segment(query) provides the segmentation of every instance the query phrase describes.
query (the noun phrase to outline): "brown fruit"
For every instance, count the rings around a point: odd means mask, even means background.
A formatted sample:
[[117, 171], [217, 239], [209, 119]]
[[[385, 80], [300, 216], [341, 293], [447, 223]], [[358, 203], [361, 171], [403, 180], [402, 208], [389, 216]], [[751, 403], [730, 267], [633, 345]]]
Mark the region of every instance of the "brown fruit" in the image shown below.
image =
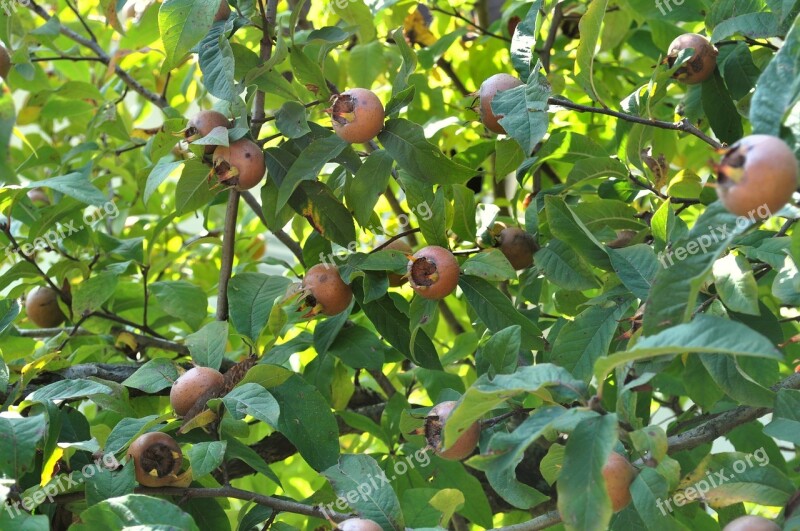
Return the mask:
[[[382, 249], [387, 250], [393, 250], [401, 252], [407, 255], [414, 253], [412, 249], [408, 244], [401, 240], [395, 240]], [[407, 277], [404, 275], [400, 275], [396, 273], [388, 272], [389, 287], [397, 287], [401, 286], [407, 282]]]
[[38, 287], [28, 293], [25, 304], [26, 312], [29, 319], [39, 327], [48, 328], [56, 327], [60, 325], [65, 321], [66, 317], [58, 305], [58, 293], [50, 287]]
[[618, 512], [629, 504], [631, 500], [630, 487], [636, 475], [636, 470], [627, 459], [618, 453], [612, 451], [606, 463], [602, 469], [602, 474], [606, 482], [606, 488], [611, 500], [612, 508], [614, 512]]
[[228, 19], [231, 14], [231, 10], [227, 0], [221, 0], [221, 2], [218, 10], [214, 17], [214, 21], [224, 21]]
[[615, 249], [627, 247], [633, 239], [637, 234], [634, 230], [621, 230], [616, 232], [617, 236], [614, 240], [607, 243], [606, 245], [611, 248]]
[[49, 198], [44, 191], [40, 188], [33, 188], [27, 192], [27, 196], [34, 205], [34, 206], [39, 207], [49, 206], [51, 204]]
[[263, 235], [259, 234], [252, 241], [247, 247], [248, 254], [251, 255], [253, 260], [260, 260], [265, 255], [267, 246], [265, 239]]
[[7, 50], [4, 46], [0, 45], [0, 77], [7, 78], [10, 71], [12, 65], [10, 56]]
[[331, 115], [333, 130], [341, 139], [349, 143], [364, 143], [373, 139], [383, 129], [385, 114], [384, 107], [379, 99], [372, 91], [362, 88], [354, 88], [334, 96], [332, 106], [325, 111]]
[[221, 182], [234, 186], [239, 190], [247, 190], [257, 185], [264, 177], [266, 170], [264, 154], [260, 147], [249, 139], [243, 138], [232, 143], [229, 147], [219, 145], [214, 152], [213, 161], [214, 171]]
[[519, 79], [507, 74], [502, 73], [491, 76], [482, 83], [479, 92], [481, 121], [486, 128], [496, 133], [506, 134], [505, 130], [498, 120], [504, 117], [501, 115], [495, 115], [491, 108], [491, 104], [497, 92], [508, 90], [525, 84]]
[[728, 523], [723, 529], [723, 531], [780, 531], [781, 528], [774, 522], [765, 518], [758, 516], [747, 515], [736, 519]]
[[455, 290], [459, 279], [459, 265], [454, 256], [449, 250], [438, 246], [427, 246], [414, 254], [408, 265], [409, 280], [411, 286], [417, 294], [426, 299], [438, 300], [444, 298]]
[[[325, 315], [330, 316], [336, 315], [346, 310], [350, 304], [353, 296], [351, 288], [342, 279], [336, 266], [330, 264], [322, 263], [309, 268], [303, 280], [303, 288], [308, 294], [304, 300], [311, 308], [322, 307], [318, 310]], [[315, 315], [313, 309], [311, 315]]]
[[448, 448], [442, 451], [442, 440], [446, 421], [456, 407], [457, 401], [446, 401], [438, 404], [431, 409], [426, 417], [425, 428], [425, 435], [428, 443], [440, 457], [450, 460], [461, 460], [470, 456], [477, 445], [480, 437], [481, 429], [479, 423], [475, 422], [459, 435], [455, 442], [448, 441]]
[[[190, 119], [184, 132], [185, 137], [188, 142], [192, 142], [208, 135], [214, 128], [219, 127], [229, 128], [230, 123], [227, 117], [223, 114], [216, 111], [206, 110], [198, 113], [191, 119]], [[205, 153], [210, 154], [214, 152], [217, 146], [211, 145], [205, 146]]]
[[134, 460], [136, 480], [143, 486], [152, 487], [161, 487], [170, 485], [177, 480], [177, 474], [180, 470], [182, 463], [182, 452], [176, 441], [170, 436], [161, 432], [151, 432], [142, 435], [135, 440], [130, 446], [127, 453], [127, 457]]
[[752, 135], [741, 139], [730, 147], [716, 168], [718, 179], [717, 193], [720, 199], [728, 211], [739, 216], [752, 216], [759, 219], [765, 219], [782, 208], [791, 198], [798, 185], [798, 163], [791, 149], [779, 138], [767, 135]]
[[533, 263], [533, 254], [539, 249], [533, 236], [522, 229], [515, 227], [509, 227], [502, 230], [498, 238], [498, 246], [501, 251], [516, 270], [520, 270], [530, 267]]
[[707, 80], [713, 73], [716, 67], [716, 62], [718, 51], [706, 38], [698, 34], [688, 33], [678, 37], [670, 44], [666, 61], [671, 68], [673, 66], [680, 52], [691, 47], [695, 51], [690, 59], [681, 66], [673, 75], [675, 79], [686, 84], [696, 84]]
[[218, 371], [214, 369], [206, 367], [195, 367], [187, 371], [176, 380], [173, 385], [170, 392], [170, 402], [176, 414], [180, 416], [186, 415], [202, 395], [213, 389], [221, 389], [224, 384], [224, 376]]
[[372, 520], [357, 518], [352, 518], [343, 521], [337, 525], [334, 531], [382, 531], [381, 526]]

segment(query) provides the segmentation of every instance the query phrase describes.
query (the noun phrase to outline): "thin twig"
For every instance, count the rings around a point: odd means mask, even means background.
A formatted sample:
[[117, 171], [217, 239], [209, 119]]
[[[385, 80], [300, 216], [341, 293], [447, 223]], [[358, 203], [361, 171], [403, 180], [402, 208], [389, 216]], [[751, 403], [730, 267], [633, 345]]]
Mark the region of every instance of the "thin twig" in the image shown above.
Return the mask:
[[95, 35], [90, 28], [76, 7], [72, 3], [70, 0], [65, 0], [66, 3], [76, 16], [86, 31], [89, 35], [92, 41], [96, 43], [98, 41]]
[[103, 62], [102, 58], [98, 57], [69, 56], [57, 56], [53, 57], [33, 57], [29, 60], [32, 62], [40, 62], [59, 61], [63, 60], [77, 62], [84, 61], [99, 62]]
[[418, 228], [412, 228], [397, 234], [398, 235], [393, 236], [371, 250], [368, 254], [372, 254], [385, 248], [390, 244], [395, 241], [406, 236], [419, 232], [421, 230]]
[[437, 7], [429, 5], [428, 8], [432, 11], [441, 13], [458, 19], [466, 22], [480, 32], [481, 34], [508, 42], [511, 42], [511, 39], [503, 35], [494, 33], [465, 16], [456, 11], [451, 12]]

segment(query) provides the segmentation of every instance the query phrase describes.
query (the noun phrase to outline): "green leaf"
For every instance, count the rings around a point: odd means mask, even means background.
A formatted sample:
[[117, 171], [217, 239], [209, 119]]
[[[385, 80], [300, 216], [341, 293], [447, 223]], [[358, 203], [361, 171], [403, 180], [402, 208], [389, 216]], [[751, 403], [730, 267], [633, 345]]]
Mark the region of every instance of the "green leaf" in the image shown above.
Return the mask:
[[323, 471], [323, 475], [327, 478], [337, 495], [342, 499], [347, 500], [348, 506], [356, 512], [359, 516], [376, 522], [382, 529], [401, 531], [405, 529], [405, 523], [399, 501], [390, 483], [376, 478], [388, 478], [373, 457], [366, 455], [342, 455], [337, 464]]
[[97, 188], [90, 182], [86, 174], [79, 172], [73, 172], [68, 174], [32, 182], [27, 185], [27, 189], [41, 187], [53, 189], [86, 204], [101, 207], [108, 203], [109, 199]]
[[609, 0], [600, 0], [591, 3], [587, 8], [586, 13], [581, 17], [579, 22], [580, 42], [578, 46], [575, 67], [575, 76], [578, 83], [592, 100], [603, 102], [596, 90], [593, 72], [594, 61], [597, 54], [596, 50], [600, 35], [601, 28]]
[[194, 330], [198, 329], [201, 323], [207, 316], [208, 301], [204, 292], [196, 285], [186, 281], [161, 281], [150, 284], [150, 291], [165, 313], [185, 321]]
[[521, 348], [521, 327], [518, 325], [514, 325], [492, 335], [489, 339], [482, 347], [480, 351], [480, 357], [488, 362], [493, 372], [490, 374], [509, 374], [513, 373], [517, 366]]
[[749, 262], [743, 256], [731, 254], [715, 262], [712, 269], [716, 290], [725, 306], [733, 311], [750, 315], [759, 315], [758, 290], [758, 285]]
[[246, 383], [235, 388], [221, 399], [226, 408], [236, 420], [242, 420], [247, 415], [262, 421], [276, 429], [279, 423], [280, 408], [274, 397], [262, 386], [256, 383]]
[[295, 45], [290, 48], [289, 54], [292, 67], [292, 71], [297, 80], [305, 86], [307, 90], [315, 94], [319, 100], [326, 101], [330, 96], [330, 91], [323, 73], [320, 64], [312, 60], [304, 51], [304, 47]]
[[546, 246], [540, 249], [535, 255], [535, 266], [543, 273], [547, 280], [560, 287], [570, 290], [586, 290], [598, 287], [599, 283], [592, 270], [591, 266], [569, 246], [560, 240], [554, 239], [548, 242]]
[[117, 274], [104, 271], [79, 283], [74, 291], [72, 304], [73, 314], [77, 316], [83, 316], [91, 312], [99, 310], [104, 303], [114, 294], [119, 278]]
[[776, 36], [778, 32], [778, 19], [774, 13], [766, 12], [760, 13], [748, 13], [726, 19], [715, 26], [711, 38], [712, 43], [716, 43], [737, 34], [745, 36], [752, 39], [765, 38], [770, 38]]
[[498, 121], [511, 137], [517, 141], [525, 154], [531, 154], [538, 143], [543, 139], [547, 132], [549, 124], [548, 108], [549, 109], [548, 99], [551, 93], [551, 87], [545, 76], [541, 72], [541, 63], [537, 64], [527, 81], [527, 84], [507, 90], [498, 92], [491, 102], [492, 111], [496, 115], [503, 116]]
[[570, 436], [565, 447], [564, 464], [556, 484], [558, 495], [558, 509], [567, 530], [598, 531], [607, 529], [613, 513], [602, 470], [617, 440], [617, 418], [615, 414], [609, 414], [582, 420]]
[[38, 444], [45, 434], [47, 425], [42, 415], [30, 416], [32, 417], [10, 418], [0, 417], [0, 476], [15, 478], [19, 478], [31, 471]]
[[259, 273], [245, 272], [232, 277], [229, 284], [228, 291], [231, 323], [237, 331], [255, 341], [266, 324], [276, 299], [284, 295], [292, 280], [279, 276], [270, 276]]
[[370, 9], [363, 0], [349, 0], [345, 1], [333, 2], [329, 5], [337, 15], [350, 26], [356, 26], [358, 33], [358, 42], [367, 43], [376, 39], [377, 34], [374, 22], [374, 18]]
[[89, 380], [61, 380], [40, 388], [30, 394], [26, 398], [27, 401], [43, 402], [50, 401], [61, 401], [87, 397], [96, 394], [112, 394], [112, 389], [104, 384]]
[[699, 315], [692, 322], [671, 327], [651, 336], [645, 337], [639, 341], [628, 351], [619, 352], [596, 361], [594, 374], [601, 383], [614, 368], [631, 361], [636, 361], [659, 356], [687, 353], [707, 353], [712, 354], [769, 358], [781, 361], [783, 356], [769, 339], [741, 323], [718, 317]]
[[80, 523], [70, 526], [75, 531], [95, 531], [99, 529], [121, 529], [136, 528], [161, 529], [175, 531], [200, 531], [191, 516], [181, 510], [178, 506], [167, 500], [138, 494], [129, 494], [125, 496], [105, 500], [87, 509], [80, 514]]
[[533, 50], [536, 44], [537, 37], [536, 26], [540, 9], [542, 4], [542, 0], [537, 0], [530, 3], [529, 9], [524, 19], [517, 24], [511, 42], [510, 50], [512, 64], [522, 79], [527, 79], [531, 73], [531, 66], [533, 55]]
[[499, 249], [487, 249], [472, 256], [462, 264], [462, 270], [465, 275], [470, 275], [482, 278], [489, 281], [502, 281], [516, 278], [516, 273], [511, 265]]
[[195, 364], [199, 366], [208, 367], [215, 369], [219, 369], [223, 359], [228, 337], [228, 321], [212, 321], [204, 326], [196, 332], [187, 336], [186, 343]]
[[577, 378], [587, 382], [591, 379], [595, 362], [607, 353], [619, 325], [619, 321], [630, 306], [630, 299], [610, 300], [607, 303], [591, 306], [563, 326], [556, 337], [552, 348], [550, 360], [554, 363], [567, 369]]
[[179, 63], [209, 32], [212, 26], [214, 17], [219, 7], [219, 0], [165, 0], [160, 7], [158, 15], [158, 25], [166, 56], [163, 66], [164, 71], [168, 71], [176, 67]]
[[760, 384], [742, 370], [736, 358], [729, 356], [722, 356], [715, 354], [700, 354], [701, 362], [713, 380], [723, 391], [740, 404], [758, 407], [771, 407], [775, 399], [775, 393]]
[[222, 464], [227, 446], [227, 441], [211, 441], [209, 442], [197, 443], [192, 446], [188, 453], [189, 460], [192, 468], [192, 475], [194, 479], [199, 479], [204, 477], [214, 471]]
[[800, 76], [800, 18], [796, 18], [780, 49], [766, 67], [758, 80], [755, 92], [751, 100], [749, 117], [755, 134], [765, 134], [778, 136], [785, 118], [789, 112], [800, 100], [800, 86], [795, 82]]
[[538, 327], [530, 320], [515, 309], [509, 299], [493, 285], [478, 277], [462, 275], [459, 281], [459, 285], [472, 308], [487, 328], [496, 332], [513, 325], [520, 325], [522, 332], [524, 349], [540, 350], [544, 345], [542, 334]]
[[562, 198], [548, 194], [545, 198], [547, 218], [551, 232], [554, 236], [568, 244], [575, 251], [593, 265], [605, 269], [610, 269], [610, 261], [605, 249], [584, 224], [572, 211]]
[[225, 457], [228, 461], [236, 459], [248, 465], [259, 473], [264, 475], [280, 487], [281, 483], [279, 479], [260, 455], [248, 446], [241, 442], [237, 438], [229, 437], [224, 441], [227, 443], [226, 448]]
[[385, 192], [390, 178], [393, 161], [385, 150], [378, 150], [372, 152], [365, 160], [354, 177], [346, 193], [348, 206], [352, 209], [355, 220], [362, 226], [368, 226], [376, 204], [381, 195]]
[[703, 109], [716, 136], [724, 143], [731, 144], [743, 137], [743, 127], [741, 118], [728, 90], [718, 70], [715, 70], [714, 75], [702, 83], [702, 97]]
[[612, 266], [624, 285], [639, 299], [646, 300], [649, 295], [654, 280], [659, 270], [659, 263], [651, 246], [644, 244], [639, 244], [619, 249], [606, 248], [611, 261]]
[[148, 176], [143, 197], [144, 203], [147, 203], [152, 195], [156, 192], [159, 186], [174, 172], [179, 168], [184, 165], [185, 161], [169, 161], [168, 158], [163, 158], [156, 163], [151, 170]]
[[313, 141], [302, 152], [292, 165], [280, 184], [276, 208], [281, 209], [289, 200], [292, 194], [303, 180], [315, 181], [324, 165], [336, 157], [349, 145], [334, 134]]
[[351, 214], [341, 202], [334, 195], [326, 184], [316, 181], [302, 181], [289, 201], [293, 209], [305, 218], [320, 235], [348, 249], [356, 239], [355, 228]]
[[[776, 507], [784, 505], [796, 490], [791, 480], [778, 468], [769, 463], [769, 459], [764, 453], [762, 449], [751, 454], [732, 452], [713, 454], [708, 468], [719, 481], [703, 496], [712, 507], [724, 507], [738, 503], [745, 502]], [[721, 482], [721, 477], [726, 478], [725, 482]], [[720, 477], [717, 472], [723, 473]]]
[[275, 114], [275, 123], [279, 131], [285, 136], [289, 138], [299, 138], [311, 132], [307, 122], [306, 110], [305, 106], [295, 101], [286, 101]]
[[198, 48], [199, 64], [203, 77], [203, 85], [209, 93], [220, 99], [232, 102], [236, 100], [240, 91], [237, 87], [234, 77], [235, 61], [233, 51], [224, 30], [226, 26], [224, 23], [216, 23], [203, 38]]
[[111, 470], [100, 465], [93, 465], [95, 468], [92, 475], [84, 474], [83, 476], [86, 486], [86, 503], [90, 507], [109, 499], [132, 494], [136, 485], [133, 460], [129, 460], [124, 466], [118, 470]]
[[398, 164], [401, 168], [419, 180], [431, 184], [459, 184], [465, 182], [475, 175], [474, 171], [453, 161], [444, 155], [440, 149], [427, 140], [422, 127], [410, 121], [401, 118], [389, 119], [378, 137], [386, 151]]
[[792, 389], [781, 389], [777, 394], [774, 406], [774, 410], [771, 422], [765, 426], [764, 431], [769, 436], [786, 441], [790, 442], [796, 445], [800, 445], [800, 391]]
[[178, 379], [179, 375], [176, 367], [172, 361], [164, 358], [157, 358], [147, 362], [143, 365], [132, 375], [122, 382], [122, 385], [138, 389], [147, 393], [156, 393], [171, 386]]
[[341, 330], [328, 350], [330, 354], [339, 358], [346, 364], [355, 369], [364, 368], [375, 370], [380, 370], [384, 362], [385, 353], [388, 349], [380, 340], [374, 332], [357, 324]]
[[630, 490], [634, 507], [648, 526], [647, 528], [656, 531], [681, 531], [687, 528], [677, 522], [670, 510], [668, 513], [663, 501], [669, 500], [669, 485], [666, 478], [650, 467], [643, 467], [631, 485]]
[[391, 34], [393, 41], [399, 49], [401, 54], [402, 60], [399, 70], [392, 83], [392, 93], [393, 97], [397, 96], [409, 87], [408, 78], [415, 71], [417, 64], [417, 58], [416, 54], [406, 41], [405, 36], [403, 32], [403, 28], [398, 28]]
[[470, 460], [470, 465], [475, 466], [484, 471], [491, 486], [505, 501], [520, 509], [530, 509], [546, 501], [550, 498], [532, 487], [519, 481], [516, 476], [516, 468], [525, 456], [525, 451], [537, 440], [550, 430], [553, 422], [564, 414], [565, 409], [560, 406], [546, 406], [536, 410], [510, 433], [500, 432], [494, 434], [489, 442], [488, 450], [485, 454]]
[[279, 386], [268, 389], [280, 405], [280, 415], [278, 428], [297, 449], [308, 464], [317, 471], [323, 471], [335, 465], [339, 458], [339, 432], [336, 420], [328, 404], [316, 388], [306, 382], [299, 376], [295, 374]]
[[208, 167], [195, 159], [186, 162], [182, 173], [175, 190], [175, 206], [178, 214], [181, 215], [198, 209], [208, 204], [215, 197], [215, 192], [211, 190], [210, 184], [211, 184]]

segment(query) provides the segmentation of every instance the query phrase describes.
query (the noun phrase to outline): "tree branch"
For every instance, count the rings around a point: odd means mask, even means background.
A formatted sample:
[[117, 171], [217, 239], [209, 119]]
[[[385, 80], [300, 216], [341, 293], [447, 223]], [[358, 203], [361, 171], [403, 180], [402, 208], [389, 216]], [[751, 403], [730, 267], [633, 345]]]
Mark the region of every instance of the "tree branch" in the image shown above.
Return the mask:
[[[152, 337], [132, 332], [118, 328], [113, 331], [115, 338], [124, 332], [130, 335], [136, 342], [139, 347], [144, 348], [151, 347], [173, 352], [183, 355], [189, 355], [189, 349], [184, 345], [170, 340]], [[63, 333], [70, 333], [71, 329], [61, 328], [43, 328], [41, 329], [17, 329], [16, 333], [21, 337], [32, 338], [44, 338], [53, 337]], [[71, 335], [76, 336], [84, 336], [95, 335], [94, 333], [83, 328], [79, 328]]]
[[230, 278], [232, 273], [234, 254], [234, 249], [239, 200], [240, 192], [231, 187], [229, 194], [227, 205], [222, 243], [222, 250], [220, 272], [219, 276], [216, 318], [219, 322], [228, 320], [228, 302], [227, 291]]

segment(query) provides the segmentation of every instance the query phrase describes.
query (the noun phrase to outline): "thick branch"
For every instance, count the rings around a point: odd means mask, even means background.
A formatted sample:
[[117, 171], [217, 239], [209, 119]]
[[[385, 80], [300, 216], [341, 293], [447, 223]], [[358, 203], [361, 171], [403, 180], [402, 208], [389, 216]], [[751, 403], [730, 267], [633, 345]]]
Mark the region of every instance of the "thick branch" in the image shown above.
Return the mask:
[[[151, 347], [173, 352], [183, 355], [189, 355], [189, 350], [185, 345], [169, 340], [139, 334], [125, 330], [124, 332], [130, 335], [141, 349]], [[72, 329], [66, 328], [44, 328], [40, 329], [17, 329], [18, 336], [32, 338], [44, 338], [53, 337], [63, 333], [70, 333]], [[75, 336], [81, 336], [94, 335], [88, 330], [81, 328], [71, 335]], [[124, 331], [119, 329], [115, 331], [115, 336]]]
[[229, 193], [223, 234], [221, 264], [220, 269], [216, 316], [217, 321], [224, 321], [228, 319], [228, 302], [227, 291], [230, 278], [232, 273], [236, 227], [238, 212], [239, 199], [240, 193], [236, 190], [232, 188]]

